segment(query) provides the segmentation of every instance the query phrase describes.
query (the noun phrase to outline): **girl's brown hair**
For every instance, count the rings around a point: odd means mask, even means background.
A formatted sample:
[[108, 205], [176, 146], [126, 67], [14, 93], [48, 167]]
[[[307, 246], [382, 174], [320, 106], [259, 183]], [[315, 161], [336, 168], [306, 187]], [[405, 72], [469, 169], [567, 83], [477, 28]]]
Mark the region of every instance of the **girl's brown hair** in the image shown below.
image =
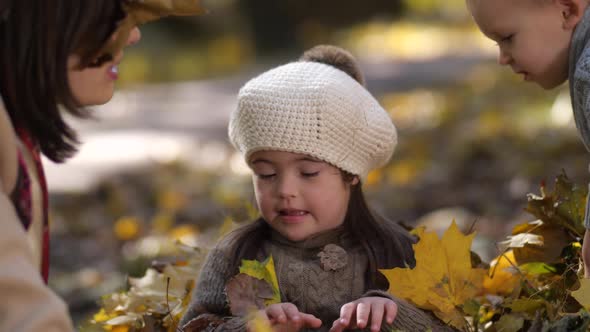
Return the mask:
[[43, 154], [53, 161], [62, 162], [76, 152], [77, 134], [64, 120], [60, 108], [77, 117], [90, 117], [89, 111], [77, 105], [68, 82], [68, 57], [76, 53], [80, 58], [81, 69], [98, 65], [110, 59], [111, 55], [98, 54], [100, 50], [115, 32], [117, 25], [125, 16], [122, 6], [123, 0], [4, 0], [0, 7], [0, 93], [13, 125], [26, 131], [39, 146]]

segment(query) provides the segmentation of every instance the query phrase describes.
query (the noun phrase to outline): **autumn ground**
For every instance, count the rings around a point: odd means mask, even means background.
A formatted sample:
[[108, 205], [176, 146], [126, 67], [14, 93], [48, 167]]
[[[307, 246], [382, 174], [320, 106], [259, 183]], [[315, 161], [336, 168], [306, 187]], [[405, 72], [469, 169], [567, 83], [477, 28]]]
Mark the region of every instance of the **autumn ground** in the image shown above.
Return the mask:
[[[48, 169], [52, 198], [52, 285], [65, 297], [78, 322], [96, 309], [96, 301], [101, 295], [125, 288], [126, 275], [141, 276], [152, 260], [170, 254], [172, 239], [179, 239], [194, 245], [209, 245], [218, 237], [220, 227], [230, 228], [229, 218], [240, 222], [252, 214], [252, 197], [249, 179], [225, 138], [225, 125], [239, 86], [253, 74], [270, 66], [260, 66], [230, 78], [128, 90], [100, 111], [101, 122], [78, 124], [86, 143], [77, 159], [66, 165]], [[590, 180], [587, 170], [588, 156], [577, 136], [570, 114], [565, 87], [558, 91], [548, 92], [524, 84], [504, 70], [500, 70], [486, 57], [463, 55], [414, 61], [366, 59], [363, 63], [369, 87], [391, 114], [398, 128], [400, 140], [396, 153], [388, 166], [372, 174], [364, 187], [375, 209], [392, 219], [413, 226], [421, 224], [437, 230], [445, 229], [454, 218], [464, 230], [472, 228], [478, 232], [473, 248], [487, 261], [497, 253], [494, 243], [508, 235], [513, 225], [535, 219], [523, 211], [527, 192], [537, 193], [543, 180], [551, 187], [554, 177], [564, 170], [573, 181], [582, 184]]]

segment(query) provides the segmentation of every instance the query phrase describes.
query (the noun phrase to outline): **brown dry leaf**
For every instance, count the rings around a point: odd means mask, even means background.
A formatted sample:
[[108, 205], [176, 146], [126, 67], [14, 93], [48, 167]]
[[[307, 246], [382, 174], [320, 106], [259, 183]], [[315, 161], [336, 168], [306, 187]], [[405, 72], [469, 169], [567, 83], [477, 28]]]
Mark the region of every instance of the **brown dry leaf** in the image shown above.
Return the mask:
[[571, 242], [566, 229], [559, 225], [553, 225], [537, 221], [535, 222], [516, 226], [514, 231], [524, 232], [520, 234], [531, 234], [540, 237], [544, 245], [539, 245], [531, 243], [524, 244], [523, 247], [514, 247], [515, 264], [520, 265], [532, 262], [536, 262], [555, 263], [560, 261], [563, 249]]
[[242, 273], [241, 273], [230, 279], [225, 288], [228, 299], [231, 313], [235, 316], [245, 316], [251, 312], [265, 308], [265, 301], [273, 299], [274, 295], [273, 289], [267, 282]]
[[206, 330], [208, 328], [213, 329], [222, 324], [224, 320], [218, 316], [213, 314], [202, 314], [197, 317], [191, 320], [181, 327], [181, 332], [198, 332]]
[[587, 186], [575, 186], [564, 173], [556, 177], [553, 192], [546, 194], [544, 184], [541, 188], [542, 195], [538, 196], [530, 194], [528, 196], [528, 204], [526, 210], [541, 220], [547, 225], [555, 226], [559, 226], [579, 236], [583, 235], [585, 230], [583, 222], [585, 213], [586, 198], [588, 191]]

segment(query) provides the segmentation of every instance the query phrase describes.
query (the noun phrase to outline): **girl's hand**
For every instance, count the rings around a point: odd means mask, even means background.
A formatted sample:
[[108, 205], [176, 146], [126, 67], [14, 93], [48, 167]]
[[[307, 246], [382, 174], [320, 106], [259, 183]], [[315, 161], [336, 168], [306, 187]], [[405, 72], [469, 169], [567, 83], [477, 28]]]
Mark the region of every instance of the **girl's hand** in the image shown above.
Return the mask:
[[323, 324], [321, 320], [310, 314], [300, 312], [294, 304], [290, 303], [280, 303], [269, 305], [266, 309], [259, 312], [259, 317], [268, 320], [274, 331], [281, 332], [297, 332], [304, 328], [319, 328]]
[[388, 324], [392, 324], [396, 316], [398, 308], [396, 303], [388, 298], [380, 297], [365, 297], [346, 304], [341, 307], [340, 314], [340, 318], [334, 322], [330, 332], [340, 332], [349, 329], [354, 329], [358, 328], [362, 329], [368, 326], [370, 317], [370, 328], [372, 332], [379, 332], [384, 318]]

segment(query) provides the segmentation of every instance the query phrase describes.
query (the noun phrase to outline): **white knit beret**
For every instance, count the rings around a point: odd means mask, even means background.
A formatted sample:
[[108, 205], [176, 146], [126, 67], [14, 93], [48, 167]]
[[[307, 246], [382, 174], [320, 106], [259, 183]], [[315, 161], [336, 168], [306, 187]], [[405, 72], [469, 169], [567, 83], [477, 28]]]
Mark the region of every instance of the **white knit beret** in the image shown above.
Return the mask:
[[315, 62], [293, 62], [270, 70], [249, 81], [240, 89], [237, 108], [231, 115], [228, 131], [231, 142], [244, 156], [247, 162], [252, 153], [263, 150], [274, 150], [305, 154], [324, 161], [352, 174], [360, 176], [363, 181], [370, 170], [383, 166], [390, 158], [397, 143], [397, 135], [395, 127], [387, 112], [381, 107], [376, 99], [360, 84], [346, 73], [332, 66]]

